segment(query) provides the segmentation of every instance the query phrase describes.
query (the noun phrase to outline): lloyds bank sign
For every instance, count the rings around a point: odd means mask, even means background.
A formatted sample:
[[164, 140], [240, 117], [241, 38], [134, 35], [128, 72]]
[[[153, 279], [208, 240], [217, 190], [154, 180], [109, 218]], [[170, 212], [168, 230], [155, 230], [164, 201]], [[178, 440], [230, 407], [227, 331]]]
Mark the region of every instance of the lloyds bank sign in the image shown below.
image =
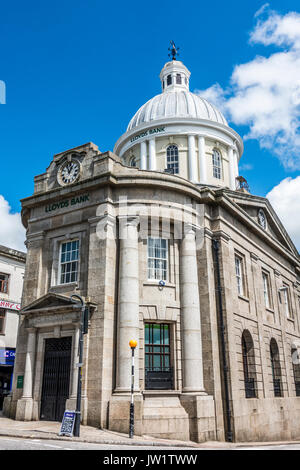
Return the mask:
[[76, 206], [87, 201], [89, 201], [89, 194], [84, 194], [86, 195], [76, 196], [70, 199], [66, 199], [55, 203], [50, 204], [45, 207], [45, 212], [51, 212], [62, 208], [66, 208], [72, 206]]
[[133, 142], [143, 137], [154, 134], [163, 132], [165, 131], [165, 127], [158, 127], [156, 128], [152, 128], [154, 129], [147, 130], [139, 134], [138, 134], [132, 138], [131, 138], [130, 142]]

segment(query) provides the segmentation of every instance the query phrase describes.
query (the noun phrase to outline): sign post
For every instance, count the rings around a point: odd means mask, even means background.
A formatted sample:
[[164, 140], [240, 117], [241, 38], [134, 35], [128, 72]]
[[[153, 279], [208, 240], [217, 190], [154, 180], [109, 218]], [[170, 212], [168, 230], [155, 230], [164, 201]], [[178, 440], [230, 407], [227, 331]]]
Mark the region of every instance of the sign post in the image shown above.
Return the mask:
[[74, 423], [75, 423], [76, 416], [76, 412], [68, 410], [65, 410], [60, 430], [59, 435], [65, 435], [71, 437], [73, 436]]
[[83, 353], [83, 335], [87, 333], [88, 327], [88, 307], [86, 307], [85, 303], [81, 296], [76, 294], [72, 294], [70, 298], [75, 298], [75, 297], [79, 299], [81, 303], [81, 318], [80, 322], [79, 345], [79, 361], [77, 365], [78, 369], [77, 395], [75, 417], [74, 434], [75, 438], [80, 436], [81, 409], [81, 401], [82, 379]]
[[134, 431], [134, 355], [135, 349], [137, 345], [137, 341], [132, 339], [129, 343], [132, 353], [132, 357], [131, 378], [131, 393], [130, 412], [129, 433], [129, 437], [133, 439]]

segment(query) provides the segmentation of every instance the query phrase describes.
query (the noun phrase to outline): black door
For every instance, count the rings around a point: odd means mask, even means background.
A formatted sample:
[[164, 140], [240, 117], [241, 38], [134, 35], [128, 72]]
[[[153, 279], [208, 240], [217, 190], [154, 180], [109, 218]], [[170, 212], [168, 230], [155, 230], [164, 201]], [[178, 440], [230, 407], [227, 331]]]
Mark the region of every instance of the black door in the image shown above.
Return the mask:
[[65, 402], [69, 395], [70, 371], [72, 337], [65, 337], [63, 338], [56, 338], [46, 339], [45, 350], [44, 367], [42, 391], [41, 410], [41, 419], [51, 421], [61, 421], [65, 410]]

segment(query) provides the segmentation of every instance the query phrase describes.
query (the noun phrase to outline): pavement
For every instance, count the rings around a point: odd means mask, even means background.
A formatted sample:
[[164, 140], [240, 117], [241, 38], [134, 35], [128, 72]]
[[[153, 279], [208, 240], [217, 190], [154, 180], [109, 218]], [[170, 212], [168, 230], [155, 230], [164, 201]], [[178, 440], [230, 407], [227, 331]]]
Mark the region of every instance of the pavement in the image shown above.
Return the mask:
[[81, 425], [80, 430], [80, 437], [75, 437], [59, 436], [60, 426], [60, 422], [40, 421], [18, 421], [4, 417], [0, 411], [0, 436], [12, 437], [26, 439], [42, 439], [60, 441], [77, 442], [123, 446], [160, 447], [176, 447], [193, 449], [230, 450], [237, 450], [240, 448], [257, 448], [259, 447], [296, 445], [300, 444], [300, 441], [282, 441], [260, 442], [253, 442], [233, 443], [214, 441], [208, 441], [204, 443], [197, 443], [189, 441], [158, 439], [146, 435], [129, 438], [128, 435], [120, 433], [88, 426]]

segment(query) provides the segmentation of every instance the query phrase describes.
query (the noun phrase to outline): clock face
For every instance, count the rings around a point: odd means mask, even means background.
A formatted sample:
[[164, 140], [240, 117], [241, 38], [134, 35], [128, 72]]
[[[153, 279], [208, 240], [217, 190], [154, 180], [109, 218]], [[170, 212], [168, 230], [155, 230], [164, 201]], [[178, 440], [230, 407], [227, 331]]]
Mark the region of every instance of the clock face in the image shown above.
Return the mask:
[[63, 163], [60, 167], [58, 171], [58, 180], [59, 184], [63, 185], [67, 185], [73, 183], [79, 178], [80, 174], [80, 163], [76, 160], [72, 159], [71, 161], [67, 161]]
[[258, 214], [258, 221], [261, 226], [265, 229], [266, 229], [267, 223], [266, 216], [263, 210], [261, 209], [259, 209]]

